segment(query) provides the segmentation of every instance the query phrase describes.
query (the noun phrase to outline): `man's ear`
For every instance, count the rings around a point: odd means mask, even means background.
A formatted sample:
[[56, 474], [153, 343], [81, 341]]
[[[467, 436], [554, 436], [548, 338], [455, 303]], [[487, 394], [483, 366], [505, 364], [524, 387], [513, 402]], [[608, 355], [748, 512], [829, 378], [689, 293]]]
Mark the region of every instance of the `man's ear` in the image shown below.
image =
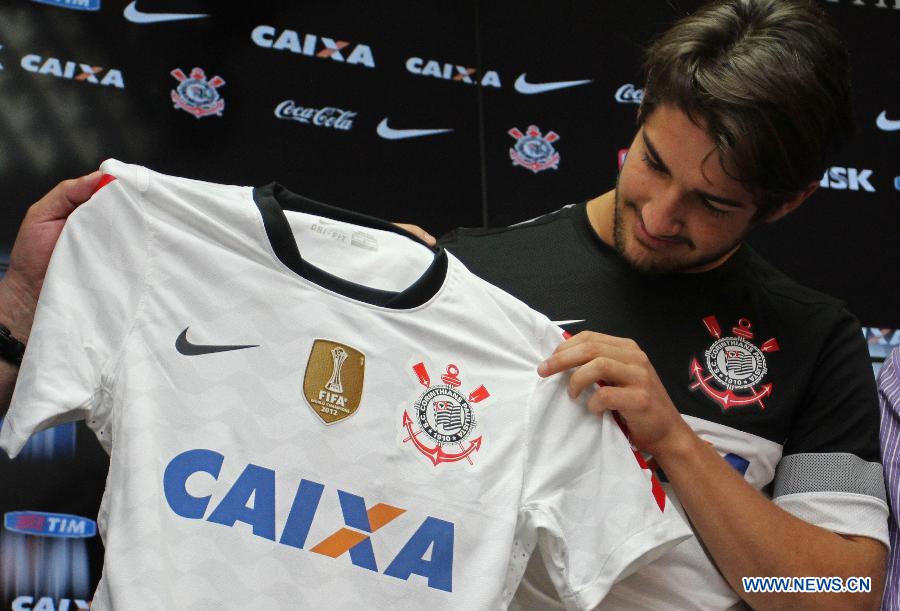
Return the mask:
[[777, 221], [796, 209], [808, 199], [816, 190], [819, 186], [819, 182], [815, 181], [808, 184], [806, 188], [790, 200], [778, 206], [769, 212], [762, 220], [767, 223], [772, 223]]

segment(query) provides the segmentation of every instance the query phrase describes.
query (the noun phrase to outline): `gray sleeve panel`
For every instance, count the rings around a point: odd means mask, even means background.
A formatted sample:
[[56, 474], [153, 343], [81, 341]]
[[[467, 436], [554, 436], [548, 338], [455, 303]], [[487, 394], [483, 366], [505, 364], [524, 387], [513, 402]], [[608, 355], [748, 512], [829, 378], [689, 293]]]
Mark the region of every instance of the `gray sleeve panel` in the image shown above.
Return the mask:
[[868, 462], [851, 453], [801, 453], [782, 457], [776, 469], [774, 484], [773, 498], [793, 494], [815, 492], [837, 492], [868, 495], [886, 502], [886, 492], [882, 465], [878, 462]]

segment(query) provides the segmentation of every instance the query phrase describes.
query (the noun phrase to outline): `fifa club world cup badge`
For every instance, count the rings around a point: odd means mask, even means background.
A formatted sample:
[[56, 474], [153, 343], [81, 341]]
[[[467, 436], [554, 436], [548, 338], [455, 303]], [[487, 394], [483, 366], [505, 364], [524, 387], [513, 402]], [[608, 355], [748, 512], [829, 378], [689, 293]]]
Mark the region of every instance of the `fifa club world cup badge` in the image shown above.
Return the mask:
[[510, 157], [514, 166], [519, 166], [529, 169], [535, 174], [548, 169], [558, 169], [560, 156], [552, 144], [559, 139], [559, 135], [552, 131], [543, 136], [537, 126], [531, 125], [524, 134], [517, 128], [513, 128], [508, 131], [509, 135], [516, 139], [516, 143], [510, 149]]
[[449, 364], [441, 378], [442, 384], [432, 385], [429, 373], [424, 363], [420, 362], [411, 367], [418, 382], [424, 389], [413, 405], [411, 417], [408, 410], [403, 410], [402, 425], [407, 436], [402, 442], [410, 443], [434, 465], [465, 460], [472, 466], [473, 454], [479, 451], [482, 441], [482, 435], [476, 435], [476, 419], [471, 405], [484, 401], [491, 395], [483, 385], [477, 387], [466, 396], [458, 390], [462, 385], [459, 368], [454, 364]]
[[765, 409], [764, 399], [772, 395], [773, 383], [762, 383], [767, 373], [766, 353], [778, 352], [781, 348], [775, 338], [768, 339], [758, 347], [751, 341], [754, 337], [751, 321], [745, 318], [740, 319], [737, 326], [732, 328], [732, 336], [723, 336], [720, 326], [715, 316], [708, 316], [702, 320], [708, 332], [715, 340], [704, 353], [706, 368], [695, 358], [691, 359], [690, 374], [693, 383], [689, 386], [692, 391], [701, 390], [711, 399], [721, 405], [723, 413], [733, 408], [757, 404], [761, 409]]
[[215, 76], [207, 81], [205, 73], [201, 68], [195, 67], [187, 77], [181, 69], [173, 69], [170, 74], [179, 81], [178, 86], [171, 91], [171, 98], [175, 108], [179, 108], [199, 118], [214, 115], [221, 117], [225, 104], [217, 89], [226, 83], [220, 76]]
[[333, 424], [349, 417], [356, 412], [360, 404], [363, 388], [365, 365], [365, 356], [359, 351], [347, 345], [327, 340], [315, 339], [307, 364], [303, 386], [305, 398], [315, 414], [326, 424]]

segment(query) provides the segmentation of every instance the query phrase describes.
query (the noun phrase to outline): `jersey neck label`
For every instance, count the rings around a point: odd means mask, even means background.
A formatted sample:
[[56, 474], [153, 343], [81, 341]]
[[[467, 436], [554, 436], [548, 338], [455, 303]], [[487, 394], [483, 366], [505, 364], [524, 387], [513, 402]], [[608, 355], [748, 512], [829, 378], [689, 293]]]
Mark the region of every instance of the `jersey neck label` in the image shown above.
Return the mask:
[[365, 369], [365, 355], [355, 348], [331, 340], [315, 339], [307, 364], [303, 386], [305, 399], [315, 414], [327, 425], [341, 421], [353, 415], [359, 407], [362, 395]]

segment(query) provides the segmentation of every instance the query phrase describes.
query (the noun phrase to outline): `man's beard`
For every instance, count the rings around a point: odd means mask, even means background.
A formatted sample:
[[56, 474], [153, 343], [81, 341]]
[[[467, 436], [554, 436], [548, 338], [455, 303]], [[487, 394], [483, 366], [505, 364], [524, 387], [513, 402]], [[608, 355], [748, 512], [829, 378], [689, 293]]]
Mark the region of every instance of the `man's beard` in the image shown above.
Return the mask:
[[[658, 275], [681, 272], [690, 272], [719, 260], [734, 249], [744, 238], [746, 232], [740, 236], [731, 244], [714, 253], [696, 258], [688, 258], [675, 259], [663, 257], [647, 260], [631, 260], [626, 253], [626, 239], [622, 216], [623, 210], [626, 204], [619, 194], [618, 177], [615, 191], [613, 237], [615, 249], [631, 268], [638, 272], [650, 275]], [[632, 203], [628, 203], [634, 212], [637, 221], [640, 217], [637, 206]], [[693, 248], [693, 244], [689, 240], [685, 243], [689, 248]]]

